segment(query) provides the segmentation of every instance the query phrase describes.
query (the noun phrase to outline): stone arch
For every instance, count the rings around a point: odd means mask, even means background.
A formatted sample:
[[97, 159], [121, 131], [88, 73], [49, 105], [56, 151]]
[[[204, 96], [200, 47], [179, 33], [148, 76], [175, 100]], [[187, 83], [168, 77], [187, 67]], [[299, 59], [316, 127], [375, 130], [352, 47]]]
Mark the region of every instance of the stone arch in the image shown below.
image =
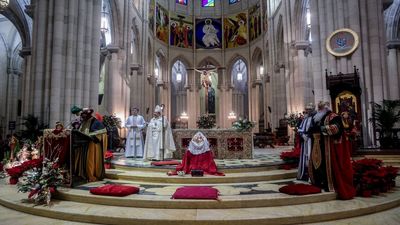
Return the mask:
[[20, 2], [18, 1], [10, 1], [10, 3], [8, 7], [3, 11], [0, 13], [2, 14], [13, 23], [17, 30], [21, 38], [22, 42], [22, 47], [30, 47], [31, 45], [31, 41], [32, 23], [31, 19], [24, 13], [24, 11], [23, 7], [27, 7], [26, 6], [22, 6]]
[[193, 66], [187, 58], [182, 55], [179, 55], [175, 57], [170, 61], [170, 68], [172, 68], [176, 61], [179, 60], [184, 64], [186, 68], [192, 68]]
[[[247, 69], [247, 73], [250, 75], [250, 66], [248, 61], [245, 57], [238, 54], [237, 54], [232, 57], [231, 58], [228, 62], [227, 67], [227, 73], [230, 79], [230, 83], [233, 84], [233, 77], [231, 76], [232, 72], [232, 69], [235, 63], [240, 59], [245, 63]], [[251, 76], [249, 76], [248, 82], [251, 82], [252, 79]]]
[[219, 61], [210, 56], [208, 56], [206, 57], [199, 61], [200, 62], [196, 65], [199, 67], [207, 65], [207, 63], [213, 64], [214, 66], [219, 67], [222, 65], [218, 62]]
[[388, 41], [392, 41], [396, 40], [400, 41], [400, 0], [394, 0], [394, 1], [390, 7], [384, 12], [384, 16], [386, 31], [386, 37]]
[[306, 16], [307, 12], [307, 7], [310, 2], [309, 1], [311, 0], [297, 0], [295, 3], [295, 15], [294, 17], [296, 22], [295, 23], [295, 36], [297, 41], [301, 41], [308, 40], [308, 35], [309, 30], [307, 26], [307, 20]]

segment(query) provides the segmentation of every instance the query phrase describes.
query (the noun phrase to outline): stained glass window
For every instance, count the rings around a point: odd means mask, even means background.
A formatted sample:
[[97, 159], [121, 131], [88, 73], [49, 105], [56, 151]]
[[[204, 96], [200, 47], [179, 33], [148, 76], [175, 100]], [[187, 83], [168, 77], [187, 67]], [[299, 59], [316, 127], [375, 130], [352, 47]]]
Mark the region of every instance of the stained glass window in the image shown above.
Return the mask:
[[215, 5], [215, 0], [201, 0], [202, 2], [202, 7], [214, 7]]
[[187, 5], [187, 0], [176, 0], [176, 3], [184, 5]]
[[234, 4], [241, 1], [242, 0], [229, 0], [229, 4]]

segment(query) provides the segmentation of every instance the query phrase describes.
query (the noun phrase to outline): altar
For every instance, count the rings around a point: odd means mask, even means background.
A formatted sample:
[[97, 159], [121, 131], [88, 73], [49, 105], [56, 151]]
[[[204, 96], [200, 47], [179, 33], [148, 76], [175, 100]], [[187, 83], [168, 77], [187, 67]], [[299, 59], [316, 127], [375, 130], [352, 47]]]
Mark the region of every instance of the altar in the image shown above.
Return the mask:
[[207, 138], [210, 144], [210, 148], [214, 153], [216, 159], [251, 159], [253, 154], [253, 140], [251, 132], [242, 132], [236, 131], [232, 129], [173, 129], [173, 135], [176, 147], [176, 151], [174, 153], [174, 158], [181, 159], [191, 140], [194, 135], [199, 131], [203, 133]]

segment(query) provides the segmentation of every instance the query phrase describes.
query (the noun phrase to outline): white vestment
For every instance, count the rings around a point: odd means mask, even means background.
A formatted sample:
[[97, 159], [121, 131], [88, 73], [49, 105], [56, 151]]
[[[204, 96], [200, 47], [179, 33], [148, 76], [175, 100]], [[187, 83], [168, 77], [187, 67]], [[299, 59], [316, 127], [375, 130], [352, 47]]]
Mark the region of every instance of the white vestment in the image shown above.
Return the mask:
[[125, 157], [143, 157], [143, 141], [142, 130], [145, 126], [145, 122], [144, 118], [140, 115], [135, 116], [131, 115], [132, 116], [129, 116], [124, 126], [128, 129], [128, 133], [126, 139], [125, 153]]
[[[145, 145], [144, 154], [144, 159], [148, 159], [161, 160], [162, 158], [162, 154], [161, 150], [163, 145], [162, 144], [162, 117], [157, 118], [152, 118], [149, 123], [147, 128]], [[173, 157], [173, 152], [176, 150], [173, 138], [172, 133], [168, 120], [164, 117], [165, 144], [164, 147], [164, 159]]]

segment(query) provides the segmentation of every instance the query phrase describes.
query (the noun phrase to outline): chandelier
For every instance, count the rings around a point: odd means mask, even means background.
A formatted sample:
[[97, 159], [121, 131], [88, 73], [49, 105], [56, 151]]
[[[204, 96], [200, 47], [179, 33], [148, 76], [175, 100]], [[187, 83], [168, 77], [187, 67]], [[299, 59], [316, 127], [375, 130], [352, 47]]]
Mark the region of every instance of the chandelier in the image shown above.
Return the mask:
[[0, 0], [0, 10], [4, 10], [7, 6], [8, 8], [9, 2], [9, 0]]

